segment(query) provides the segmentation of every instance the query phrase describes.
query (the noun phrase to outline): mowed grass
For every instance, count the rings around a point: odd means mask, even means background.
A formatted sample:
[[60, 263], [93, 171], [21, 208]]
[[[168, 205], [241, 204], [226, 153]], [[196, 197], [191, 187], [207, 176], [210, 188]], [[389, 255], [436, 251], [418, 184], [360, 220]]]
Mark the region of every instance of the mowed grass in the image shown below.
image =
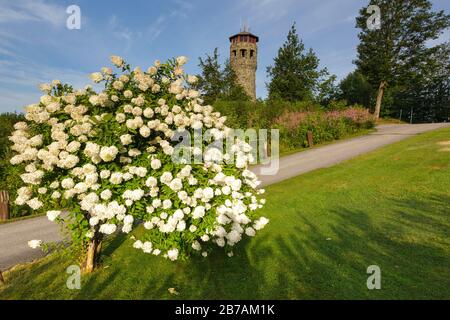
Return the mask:
[[[122, 236], [116, 238], [106, 246], [102, 266], [90, 276], [83, 276], [81, 290], [70, 290], [65, 286], [68, 275], [65, 271], [71, 262], [57, 254], [5, 274], [7, 285], [0, 289], [0, 299], [249, 299], [450, 299], [450, 152], [438, 151], [444, 147], [436, 143], [450, 140], [450, 128], [414, 137], [336, 166], [302, 175], [267, 188], [267, 204], [261, 213], [272, 220], [255, 238], [243, 242], [235, 250], [235, 257], [229, 258], [219, 250], [206, 258], [196, 257], [187, 262], [171, 262], [131, 248], [132, 240]], [[367, 268], [372, 264], [381, 268], [381, 290], [367, 290]], [[168, 288], [174, 288], [179, 295], [169, 293]]]

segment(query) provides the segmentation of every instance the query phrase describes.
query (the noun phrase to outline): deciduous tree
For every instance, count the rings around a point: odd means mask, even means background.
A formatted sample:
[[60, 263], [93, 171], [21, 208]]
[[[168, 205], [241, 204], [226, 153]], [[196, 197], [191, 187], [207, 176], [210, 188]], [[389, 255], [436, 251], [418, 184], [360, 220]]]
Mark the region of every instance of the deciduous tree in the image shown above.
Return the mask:
[[357, 104], [362, 105], [368, 108], [370, 107], [371, 98], [372, 92], [372, 88], [366, 79], [363, 74], [356, 70], [347, 75], [339, 84], [340, 94], [340, 98], [347, 101], [347, 103], [352, 104]]
[[231, 67], [229, 61], [227, 60], [223, 68], [222, 67], [219, 61], [218, 49], [216, 47], [212, 55], [207, 54], [204, 59], [199, 58], [199, 66], [201, 69], [201, 74], [197, 76], [199, 79], [197, 87], [201, 92], [205, 103], [211, 105], [218, 100], [245, 101], [249, 100], [249, 98], [242, 86], [238, 83], [236, 74]]
[[426, 0], [374, 0], [369, 3], [378, 6], [381, 11], [381, 23], [379, 29], [369, 28], [368, 19], [370, 14], [366, 12], [366, 7], [362, 8], [356, 20], [356, 26], [361, 29], [359, 36], [360, 42], [357, 48], [358, 56], [355, 62], [359, 69], [377, 91], [374, 115], [379, 117], [384, 94], [387, 87], [394, 85], [417, 64], [421, 62], [427, 47], [427, 41], [438, 38], [442, 31], [449, 26], [449, 16], [442, 11], [434, 12], [430, 1]]

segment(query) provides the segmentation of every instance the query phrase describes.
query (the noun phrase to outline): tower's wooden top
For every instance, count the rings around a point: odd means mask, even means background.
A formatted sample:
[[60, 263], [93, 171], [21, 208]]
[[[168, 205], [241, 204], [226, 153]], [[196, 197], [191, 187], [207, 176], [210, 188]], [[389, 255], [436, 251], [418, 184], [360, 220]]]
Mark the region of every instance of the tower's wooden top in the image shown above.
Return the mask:
[[240, 40], [241, 39], [240, 36], [247, 36], [256, 40], [257, 43], [259, 41], [259, 37], [249, 32], [245, 31], [242, 31], [238, 33], [229, 37], [230, 42], [232, 42], [234, 38], [235, 40], [236, 38]]

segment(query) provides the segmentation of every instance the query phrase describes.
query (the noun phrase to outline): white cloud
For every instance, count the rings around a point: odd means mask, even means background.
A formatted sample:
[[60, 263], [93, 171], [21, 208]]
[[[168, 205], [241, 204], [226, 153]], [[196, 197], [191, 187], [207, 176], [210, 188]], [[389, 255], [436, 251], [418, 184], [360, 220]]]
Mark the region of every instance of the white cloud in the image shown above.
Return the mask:
[[193, 4], [187, 1], [183, 0], [172, 0], [171, 3], [172, 5], [167, 12], [160, 14], [151, 24], [147, 30], [147, 33], [150, 41], [157, 39], [162, 32], [169, 26], [170, 22], [176, 19], [180, 19], [180, 18], [184, 19], [188, 18], [190, 12], [193, 10], [194, 6]]
[[172, 0], [172, 2], [175, 6], [174, 8], [170, 10], [170, 16], [173, 17], [178, 17], [187, 18], [190, 11], [194, 8], [193, 4], [187, 1], [183, 0]]
[[272, 23], [281, 19], [287, 15], [290, 11], [293, 5], [298, 4], [295, 0], [244, 0], [239, 2], [235, 9], [235, 16], [239, 17], [242, 24], [247, 24], [251, 27], [252, 25], [257, 26], [263, 25], [268, 23]]
[[14, 55], [15, 54], [7, 49], [3, 48], [0, 47], [0, 55], [9, 56], [13, 57]]
[[38, 65], [27, 59], [16, 56], [14, 61], [4, 60], [0, 60], [0, 111], [18, 111], [22, 110], [23, 106], [36, 102], [40, 95], [38, 88], [38, 84], [49, 82], [54, 79], [58, 79], [65, 83], [69, 83], [76, 88], [81, 88], [88, 84], [92, 84], [88, 77], [88, 73], [86, 73], [66, 68], [57, 68], [44, 65]]
[[133, 41], [141, 37], [142, 36], [142, 32], [138, 31], [133, 31], [127, 27], [123, 26], [119, 21], [116, 15], [112, 15], [109, 20], [109, 27], [112, 31], [113, 36], [120, 40], [121, 40], [125, 41], [125, 52], [129, 51], [133, 43]]
[[361, 1], [355, 0], [351, 0], [349, 1], [328, 1], [309, 3], [309, 6], [302, 11], [299, 21], [299, 24], [305, 32], [303, 33], [305, 38], [317, 36], [316, 33], [327, 31], [328, 32], [333, 31], [337, 26], [348, 25], [353, 29], [356, 17], [360, 6], [364, 5], [358, 3]]
[[24, 59], [18, 59], [14, 61], [10, 61], [4, 60], [0, 61], [0, 83], [6, 84], [23, 85], [32, 85], [36, 86], [40, 83], [47, 82], [58, 78], [62, 80], [68, 81], [72, 84], [80, 86], [84, 83], [89, 82], [88, 74], [81, 72], [69, 69], [49, 67], [41, 64], [37, 65], [31, 61]]
[[150, 37], [150, 40], [155, 40], [162, 32], [166, 27], [169, 24], [165, 15], [161, 15], [154, 21], [152, 23], [148, 29], [148, 33]]
[[0, 112], [24, 112], [24, 106], [28, 105], [34, 102], [37, 102], [40, 96], [38, 92], [34, 92], [14, 91], [4, 88], [0, 88], [0, 96], [1, 94], [0, 103]]
[[59, 26], [64, 24], [67, 17], [65, 10], [65, 7], [58, 5], [49, 3], [43, 0], [35, 0], [31, 1], [21, 0], [10, 1], [4, 0], [0, 2], [0, 23], [30, 22], [42, 22], [50, 24], [54, 26]]

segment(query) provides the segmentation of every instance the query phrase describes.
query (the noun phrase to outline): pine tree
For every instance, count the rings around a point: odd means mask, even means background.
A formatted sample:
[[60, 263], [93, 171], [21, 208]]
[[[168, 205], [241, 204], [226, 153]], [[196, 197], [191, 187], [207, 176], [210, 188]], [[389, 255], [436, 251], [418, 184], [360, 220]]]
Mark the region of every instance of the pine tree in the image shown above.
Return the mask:
[[318, 70], [319, 64], [319, 60], [311, 48], [305, 52], [305, 47], [302, 41], [300, 40], [294, 23], [289, 32], [286, 41], [278, 51], [278, 55], [274, 60], [274, 66], [267, 67], [267, 72], [271, 82], [267, 85], [269, 93], [269, 99], [280, 99], [290, 101], [312, 100], [314, 95], [318, 88], [320, 77], [324, 74], [324, 70]]
[[443, 11], [433, 12], [431, 3], [427, 0], [372, 0], [370, 4], [379, 6], [381, 13], [380, 29], [370, 30], [368, 24], [369, 13], [366, 12], [366, 7], [362, 8], [356, 20], [356, 26], [361, 29], [359, 35], [360, 43], [357, 48], [358, 56], [355, 63], [373, 87], [378, 89], [374, 115], [379, 118], [384, 93], [388, 85], [393, 86], [401, 80], [407, 79], [415, 65], [420, 64], [426, 51], [426, 44], [428, 40], [435, 39], [440, 35], [443, 30], [449, 26], [449, 16], [445, 15]]

